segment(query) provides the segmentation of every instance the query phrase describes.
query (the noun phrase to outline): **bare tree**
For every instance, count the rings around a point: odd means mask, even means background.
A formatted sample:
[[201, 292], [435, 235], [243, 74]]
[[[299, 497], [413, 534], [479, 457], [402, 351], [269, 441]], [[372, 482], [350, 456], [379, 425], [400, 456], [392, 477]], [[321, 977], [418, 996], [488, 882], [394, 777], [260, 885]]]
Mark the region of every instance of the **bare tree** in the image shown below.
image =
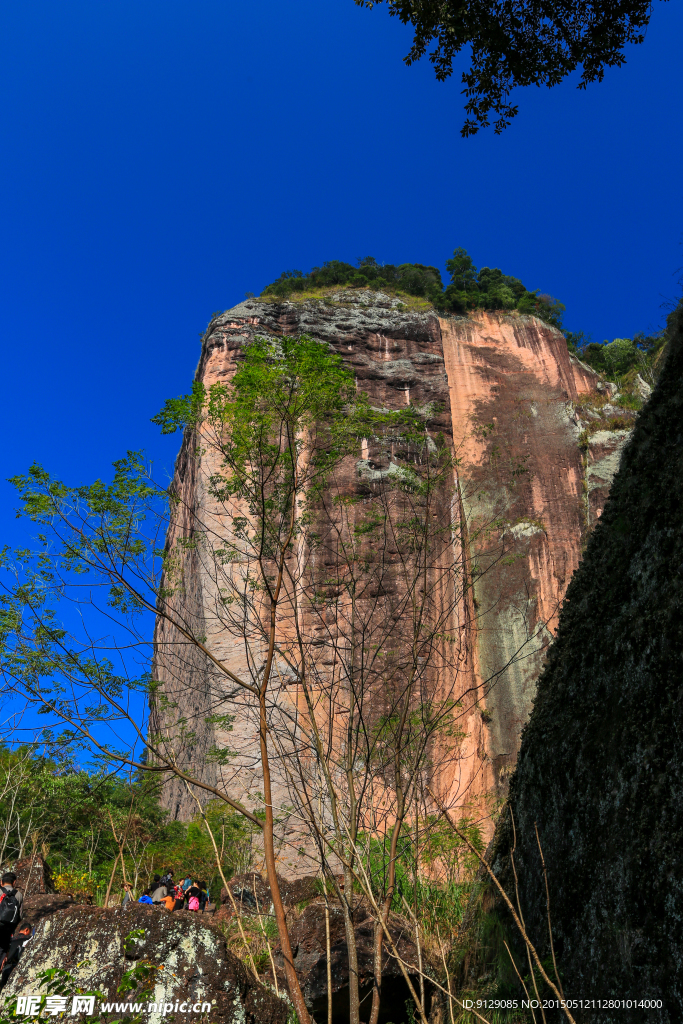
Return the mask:
[[[113, 483], [69, 488], [36, 466], [16, 481], [28, 516], [42, 528], [42, 549], [5, 556], [3, 675], [8, 688], [64, 725], [115, 764], [160, 774], [169, 794], [214, 797], [244, 816], [259, 830], [289, 991], [301, 1024], [310, 1020], [296, 971], [276, 869], [292, 849], [311, 860], [335, 888], [344, 916], [349, 956], [350, 1024], [359, 1022], [358, 968], [354, 928], [354, 885], [369, 877], [377, 913], [372, 1021], [380, 1011], [382, 947], [395, 894], [398, 850], [404, 830], [419, 828], [419, 804], [428, 783], [441, 793], [466, 797], [458, 781], [466, 720], [495, 679], [478, 683], [473, 663], [477, 624], [469, 559], [472, 523], [466, 528], [455, 455], [441, 437], [429, 434], [429, 409], [373, 410], [341, 363], [325, 346], [305, 337], [256, 340], [246, 348], [232, 378], [168, 403], [158, 420], [165, 431], [187, 428], [182, 451], [189, 487], [160, 488], [135, 452], [116, 464]], [[56, 603], [72, 600], [72, 608], [58, 621]], [[140, 709], [143, 698], [152, 704], [149, 728]]]

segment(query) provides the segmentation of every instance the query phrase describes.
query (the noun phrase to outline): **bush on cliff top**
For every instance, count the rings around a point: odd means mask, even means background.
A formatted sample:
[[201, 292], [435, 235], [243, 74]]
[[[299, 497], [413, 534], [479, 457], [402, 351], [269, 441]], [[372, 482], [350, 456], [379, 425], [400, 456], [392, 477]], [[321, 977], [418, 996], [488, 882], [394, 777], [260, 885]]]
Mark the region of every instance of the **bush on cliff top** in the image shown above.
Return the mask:
[[668, 327], [658, 333], [646, 336], [641, 331], [632, 338], [616, 338], [610, 342], [606, 340], [602, 343], [593, 342], [584, 332], [565, 332], [569, 352], [580, 357], [582, 361], [611, 380], [629, 385], [638, 373], [650, 385], [655, 384], [662, 361], [662, 356], [669, 337]]
[[427, 299], [439, 310], [463, 314], [476, 309], [501, 310], [516, 310], [521, 313], [532, 314], [559, 328], [565, 307], [551, 296], [528, 290], [519, 279], [503, 274], [501, 270], [484, 267], [478, 270], [464, 248], [457, 248], [446, 264], [452, 280], [444, 286], [439, 269], [429, 265], [406, 263], [401, 265], [379, 264], [372, 256], [360, 259], [357, 266], [337, 260], [328, 261], [306, 274], [299, 270], [284, 271], [277, 280], [264, 288], [262, 295], [286, 299], [294, 293], [337, 286], [379, 289], [390, 292], [398, 291]]

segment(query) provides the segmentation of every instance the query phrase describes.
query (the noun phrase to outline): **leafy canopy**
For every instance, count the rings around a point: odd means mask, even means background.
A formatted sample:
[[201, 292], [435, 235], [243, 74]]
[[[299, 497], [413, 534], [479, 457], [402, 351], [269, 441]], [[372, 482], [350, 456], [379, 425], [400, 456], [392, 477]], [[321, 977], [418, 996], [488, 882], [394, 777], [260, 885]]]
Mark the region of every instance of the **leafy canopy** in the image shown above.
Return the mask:
[[381, 265], [372, 256], [360, 259], [357, 266], [339, 261], [329, 261], [305, 274], [298, 270], [285, 271], [262, 291], [262, 295], [286, 298], [295, 293], [337, 286], [381, 289], [390, 292], [401, 292], [425, 298], [439, 310], [461, 314], [476, 309], [503, 310], [517, 310], [522, 313], [534, 315], [560, 328], [564, 306], [550, 296], [531, 291], [518, 279], [504, 274], [500, 269], [484, 267], [478, 270], [464, 247], [454, 249], [453, 257], [445, 262], [451, 281], [444, 287], [440, 271], [435, 267], [421, 264]]
[[[467, 117], [461, 131], [462, 136], [471, 136], [490, 124], [489, 115], [495, 115], [494, 132], [499, 135], [518, 112], [518, 106], [510, 103], [510, 91], [517, 86], [542, 85], [550, 87], [558, 84], [579, 67], [583, 70], [577, 87], [584, 90], [589, 82], [602, 81], [606, 67], [618, 67], [625, 63], [624, 49], [626, 45], [643, 43], [652, 10], [652, 0], [483, 0], [387, 0], [390, 14], [414, 28], [413, 45], [404, 60], [408, 66], [422, 58], [434, 43], [429, 55], [438, 80], [443, 81], [452, 75], [454, 58], [464, 47], [470, 47], [470, 66], [461, 77]], [[359, 6], [371, 8], [385, 0], [354, 0]]]
[[569, 350], [580, 357], [582, 361], [615, 382], [622, 383], [639, 373], [650, 383], [654, 382], [655, 370], [661, 360], [661, 356], [668, 339], [668, 331], [664, 330], [652, 335], [637, 334], [632, 338], [616, 338], [610, 342], [606, 340], [602, 343], [593, 342], [584, 332], [567, 332], [566, 337]]

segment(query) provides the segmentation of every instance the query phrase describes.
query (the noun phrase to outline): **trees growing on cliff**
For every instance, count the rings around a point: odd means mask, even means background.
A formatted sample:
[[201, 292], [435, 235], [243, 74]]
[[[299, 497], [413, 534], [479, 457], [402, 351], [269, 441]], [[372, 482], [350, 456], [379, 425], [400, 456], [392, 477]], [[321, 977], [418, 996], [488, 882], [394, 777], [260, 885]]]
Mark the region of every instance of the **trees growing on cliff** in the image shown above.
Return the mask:
[[[413, 46], [404, 60], [408, 66], [423, 57], [433, 44], [429, 57], [440, 82], [451, 76], [456, 55], [466, 47], [470, 47], [470, 67], [461, 76], [467, 117], [461, 131], [462, 136], [471, 136], [490, 124], [490, 117], [495, 115], [494, 131], [499, 135], [518, 112], [518, 106], [510, 102], [510, 91], [519, 86], [558, 84], [579, 67], [582, 72], [578, 87], [584, 90], [589, 83], [602, 81], [606, 68], [622, 66], [626, 60], [624, 53], [625, 45], [643, 43], [652, 11], [651, 0], [625, 0], [615, 3], [604, 0], [505, 0], [387, 0], [391, 15], [414, 28]], [[385, 0], [354, 0], [359, 6], [371, 8]]]
[[602, 343], [593, 342], [582, 332], [568, 332], [566, 336], [569, 349], [580, 356], [583, 361], [612, 380], [619, 383], [625, 381], [629, 383], [631, 378], [638, 372], [651, 386], [655, 383], [662, 362], [661, 357], [669, 337], [667, 328], [655, 334], [646, 336], [642, 333], [637, 334], [632, 338], [616, 338], [610, 342], [606, 340]]
[[305, 274], [299, 270], [283, 272], [278, 279], [265, 287], [262, 295], [286, 299], [295, 294], [338, 286], [355, 288], [369, 287], [423, 297], [433, 304], [436, 309], [448, 312], [465, 313], [478, 309], [497, 310], [516, 310], [524, 314], [532, 314], [561, 329], [564, 305], [549, 295], [528, 290], [519, 279], [502, 273], [498, 268], [482, 267], [479, 271], [464, 248], [458, 247], [445, 265], [452, 279], [444, 288], [440, 272], [436, 267], [421, 264], [381, 265], [372, 256], [360, 259], [357, 266], [335, 260], [329, 261]]

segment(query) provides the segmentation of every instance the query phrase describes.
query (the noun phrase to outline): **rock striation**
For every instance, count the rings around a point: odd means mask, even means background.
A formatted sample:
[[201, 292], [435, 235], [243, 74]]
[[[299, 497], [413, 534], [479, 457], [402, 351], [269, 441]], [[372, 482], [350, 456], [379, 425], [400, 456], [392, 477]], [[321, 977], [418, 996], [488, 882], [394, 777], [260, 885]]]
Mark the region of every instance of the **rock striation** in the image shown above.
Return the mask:
[[[630, 427], [629, 414], [610, 403], [595, 372], [570, 355], [561, 332], [533, 317], [479, 312], [471, 317], [440, 317], [428, 308], [408, 308], [400, 299], [376, 292], [349, 289], [300, 302], [248, 300], [212, 319], [203, 338], [197, 379], [207, 385], [230, 379], [243, 346], [256, 336], [277, 337], [305, 333], [328, 344], [355, 373], [357, 383], [376, 408], [399, 409], [410, 405], [422, 409], [430, 436], [442, 435], [458, 454], [457, 489], [463, 532], [461, 540], [473, 582], [470, 607], [462, 609], [453, 628], [461, 634], [463, 654], [453, 686], [455, 698], [464, 700], [458, 760], [436, 782], [448, 801], [484, 814], [504, 796], [532, 705], [543, 654], [555, 631], [559, 607], [591, 529], [599, 518]], [[165, 621], [157, 621], [154, 675], [192, 727], [191, 739], [177, 755], [212, 785], [220, 783], [250, 808], [259, 807], [260, 793], [254, 728], [236, 712], [229, 730], [208, 721], [215, 706], [212, 669]], [[237, 673], [245, 669], [244, 653], [221, 633], [216, 614], [218, 585], [197, 550], [189, 546], [183, 564], [182, 612], [186, 620]], [[174, 487], [187, 516], [179, 515], [169, 542], [192, 535], [193, 509], [211, 510], [208, 481], [213, 468], [196, 431], [186, 431], [176, 465]], [[294, 824], [285, 820], [280, 864], [284, 875], [311, 872], [298, 853], [302, 841]], [[184, 784], [173, 779], [164, 786], [163, 801], [176, 818], [188, 819], [197, 809]], [[372, 473], [392, 471], [368, 451], [358, 464], [356, 477], [372, 480]], [[281, 810], [292, 804], [291, 782], [281, 772], [274, 796]], [[230, 766], [206, 760], [210, 750], [229, 747], [235, 754]], [[153, 728], [163, 727], [163, 712], [153, 708]]]

